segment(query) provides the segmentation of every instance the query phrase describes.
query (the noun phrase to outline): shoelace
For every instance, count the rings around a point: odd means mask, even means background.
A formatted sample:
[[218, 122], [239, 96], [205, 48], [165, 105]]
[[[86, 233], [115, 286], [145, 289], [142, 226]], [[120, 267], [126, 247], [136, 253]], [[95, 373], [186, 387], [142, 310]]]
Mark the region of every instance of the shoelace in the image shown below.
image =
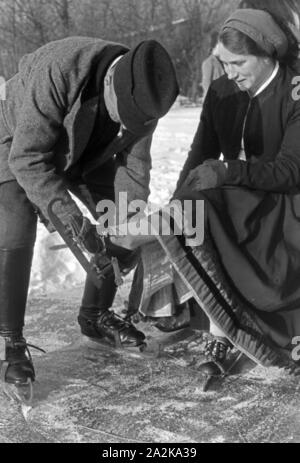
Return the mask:
[[230, 345], [221, 341], [214, 339], [215, 340], [207, 341], [205, 348], [205, 355], [209, 357], [211, 356], [213, 358], [217, 360], [221, 360], [225, 358], [227, 354], [227, 352], [231, 349]]
[[29, 347], [44, 353], [46, 353], [47, 352], [43, 349], [39, 347], [32, 344], [26, 342], [25, 339], [24, 340], [12, 341], [12, 345], [16, 347], [20, 347], [25, 348], [25, 351], [28, 356], [28, 357], [32, 362], [32, 357], [30, 352]]
[[[11, 341], [12, 345], [12, 346], [17, 348], [19, 347], [24, 348], [26, 354], [29, 361], [32, 362], [32, 357], [28, 347], [30, 347], [39, 351], [46, 353], [46, 351], [39, 347], [29, 343], [27, 343], [25, 339], [20, 340], [16, 341]], [[5, 360], [0, 362], [0, 381], [4, 383], [5, 383], [6, 379], [6, 373], [10, 365], [8, 361]], [[8, 339], [10, 338], [5, 338]]]

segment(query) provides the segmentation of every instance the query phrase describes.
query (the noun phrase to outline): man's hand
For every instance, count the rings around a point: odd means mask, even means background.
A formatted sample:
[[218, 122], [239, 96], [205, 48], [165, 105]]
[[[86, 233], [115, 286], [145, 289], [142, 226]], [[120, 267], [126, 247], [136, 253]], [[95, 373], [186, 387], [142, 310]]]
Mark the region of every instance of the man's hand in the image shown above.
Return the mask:
[[82, 215], [74, 215], [70, 216], [66, 223], [66, 227], [72, 234], [73, 239], [83, 246], [87, 251], [94, 254], [102, 251], [104, 245], [103, 241], [97, 232], [96, 225], [91, 224], [90, 220]]
[[185, 186], [189, 187], [193, 190], [198, 191], [214, 188], [217, 188], [221, 186], [225, 183], [227, 173], [227, 169], [224, 162], [217, 160], [206, 160], [203, 164], [190, 171], [185, 181]]
[[89, 252], [94, 254], [101, 251], [104, 247], [104, 243], [97, 231], [96, 225], [93, 225], [88, 218], [84, 217], [81, 211], [73, 200], [67, 195], [62, 198], [56, 198], [49, 203], [48, 210], [49, 216], [54, 215], [61, 223], [64, 227], [67, 233], [72, 236], [73, 240], [75, 241]]

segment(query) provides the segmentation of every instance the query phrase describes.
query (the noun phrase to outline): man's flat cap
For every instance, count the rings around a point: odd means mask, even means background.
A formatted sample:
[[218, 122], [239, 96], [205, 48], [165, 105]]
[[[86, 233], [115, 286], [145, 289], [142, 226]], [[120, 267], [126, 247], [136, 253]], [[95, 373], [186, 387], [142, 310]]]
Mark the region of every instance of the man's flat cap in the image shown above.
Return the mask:
[[118, 62], [115, 69], [113, 82], [117, 98], [117, 103], [119, 115], [122, 122], [129, 131], [140, 136], [148, 133], [156, 124], [158, 119], [165, 115], [173, 104], [179, 92], [178, 84], [174, 67], [168, 53], [162, 45], [154, 40], [147, 40], [142, 42], [123, 56]]

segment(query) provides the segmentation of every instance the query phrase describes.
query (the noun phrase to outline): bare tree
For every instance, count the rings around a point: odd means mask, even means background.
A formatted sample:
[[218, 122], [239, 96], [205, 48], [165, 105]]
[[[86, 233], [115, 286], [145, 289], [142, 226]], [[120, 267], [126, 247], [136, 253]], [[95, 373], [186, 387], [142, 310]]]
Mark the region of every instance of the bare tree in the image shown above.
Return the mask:
[[44, 0], [8, 0], [0, 0], [0, 41], [1, 45], [0, 60], [2, 64], [1, 72], [5, 77], [9, 77], [17, 71], [18, 62], [21, 56], [52, 40], [68, 36], [73, 32], [72, 28], [71, 9], [72, 0], [54, 0], [50, 1]]
[[145, 39], [153, 38], [161, 42], [167, 49], [171, 55], [176, 66], [182, 93], [196, 100], [200, 93], [201, 69], [202, 60], [209, 54], [209, 35], [214, 29], [218, 29], [224, 19], [236, 5], [239, 0], [25, 0], [0, 0], [0, 73], [7, 78], [16, 72], [19, 59], [23, 55], [50, 41], [73, 35], [82, 35], [98, 37], [127, 44], [130, 48]]

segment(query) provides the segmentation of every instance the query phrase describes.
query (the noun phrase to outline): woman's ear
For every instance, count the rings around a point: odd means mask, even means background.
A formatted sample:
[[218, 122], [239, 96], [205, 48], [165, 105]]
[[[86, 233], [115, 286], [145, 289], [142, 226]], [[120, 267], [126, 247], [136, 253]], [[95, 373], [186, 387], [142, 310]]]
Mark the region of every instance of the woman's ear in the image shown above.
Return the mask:
[[267, 57], [267, 56], [263, 58], [263, 60], [266, 65], [272, 67], [270, 66], [274, 65], [276, 59], [277, 61], [277, 58], [276, 57], [272, 58], [274, 57]]
[[290, 29], [296, 38], [298, 42], [299, 44], [300, 42], [300, 28], [298, 27], [293, 23], [290, 23], [289, 21], [288, 25]]

